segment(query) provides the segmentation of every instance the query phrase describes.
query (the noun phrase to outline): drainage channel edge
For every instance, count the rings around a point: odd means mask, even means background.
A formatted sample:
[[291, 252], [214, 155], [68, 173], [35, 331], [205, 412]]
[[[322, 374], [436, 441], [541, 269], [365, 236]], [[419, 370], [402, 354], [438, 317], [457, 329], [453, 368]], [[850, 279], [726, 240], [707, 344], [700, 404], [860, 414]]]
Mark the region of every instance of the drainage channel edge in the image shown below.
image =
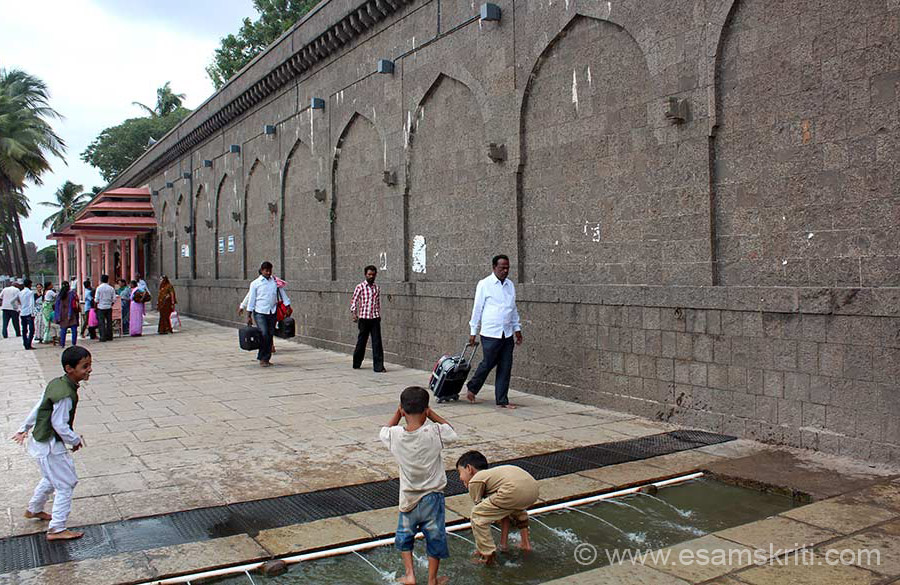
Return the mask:
[[[263, 530], [395, 506], [398, 502], [399, 479], [391, 479], [278, 497], [86, 526], [84, 537], [76, 541], [48, 542], [43, 532], [0, 539], [0, 574], [68, 562], [97, 558], [237, 535], [255, 536]], [[580, 447], [497, 462], [520, 466], [539, 480], [655, 457], [735, 440], [736, 437], [703, 431], [679, 430], [637, 438]], [[447, 472], [448, 483], [445, 492], [448, 497], [466, 493], [455, 469]]]

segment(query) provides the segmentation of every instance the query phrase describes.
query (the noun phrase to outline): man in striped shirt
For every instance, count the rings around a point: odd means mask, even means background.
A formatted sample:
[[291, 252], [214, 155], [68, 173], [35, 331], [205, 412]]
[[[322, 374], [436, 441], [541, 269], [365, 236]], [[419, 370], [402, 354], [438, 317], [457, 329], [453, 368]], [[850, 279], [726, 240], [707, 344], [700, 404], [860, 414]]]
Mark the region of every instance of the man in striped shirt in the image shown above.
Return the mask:
[[365, 280], [356, 286], [351, 300], [350, 309], [352, 321], [357, 323], [359, 332], [353, 358], [353, 369], [360, 369], [364, 357], [369, 336], [371, 333], [372, 341], [373, 367], [375, 372], [385, 372], [380, 323], [381, 312], [380, 301], [380, 289], [375, 283], [377, 272], [377, 267], [370, 265], [364, 268]]

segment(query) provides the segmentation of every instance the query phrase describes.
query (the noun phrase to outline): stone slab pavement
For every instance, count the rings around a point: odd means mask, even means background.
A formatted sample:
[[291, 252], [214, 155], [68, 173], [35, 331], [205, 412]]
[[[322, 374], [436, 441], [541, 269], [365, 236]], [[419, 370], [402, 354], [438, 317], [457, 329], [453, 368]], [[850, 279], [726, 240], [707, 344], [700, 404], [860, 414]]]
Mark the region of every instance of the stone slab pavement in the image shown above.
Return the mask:
[[[87, 447], [74, 455], [79, 478], [70, 525], [77, 526], [278, 496], [397, 477], [396, 464], [376, 436], [396, 408], [401, 390], [410, 384], [427, 385], [429, 373], [389, 364], [387, 374], [350, 368], [350, 356], [279, 340], [272, 369], [259, 368], [253, 352], [239, 351], [235, 329], [186, 318], [182, 330], [171, 336], [158, 336], [151, 317], [141, 338], [117, 338], [107, 343], [79, 339], [93, 353], [93, 375], [81, 390], [75, 429], [85, 437]], [[658, 433], [675, 427], [601, 409], [512, 391], [511, 400], [522, 407], [515, 411], [498, 410], [489, 398], [474, 406], [464, 402], [433, 406], [457, 428], [462, 440], [444, 452], [448, 469], [462, 452], [475, 447], [497, 460]], [[42, 531], [46, 526], [21, 517], [39, 475], [36, 466], [23, 449], [8, 439], [40, 396], [47, 381], [61, 374], [60, 348], [44, 346], [26, 353], [19, 339], [0, 340], [0, 398], [3, 439], [0, 443], [0, 495], [0, 537]], [[491, 397], [493, 388], [486, 387], [481, 395]]]

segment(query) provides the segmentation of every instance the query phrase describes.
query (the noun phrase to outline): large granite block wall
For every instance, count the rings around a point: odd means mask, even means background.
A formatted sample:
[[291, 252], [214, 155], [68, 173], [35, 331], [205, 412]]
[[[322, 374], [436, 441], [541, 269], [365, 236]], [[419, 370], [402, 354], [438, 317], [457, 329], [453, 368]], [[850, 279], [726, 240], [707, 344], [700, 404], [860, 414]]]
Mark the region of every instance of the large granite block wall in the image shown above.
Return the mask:
[[[526, 336], [514, 372], [516, 388], [773, 442], [883, 460], [900, 458], [897, 382], [900, 312], [900, 4], [895, 0], [838, 1], [760, 0], [498, 1], [500, 21], [480, 21], [478, 4], [442, 0], [327, 0], [117, 179], [113, 186], [150, 186], [160, 225], [153, 251], [155, 270], [175, 278], [185, 313], [222, 322], [236, 322], [236, 307], [261, 260], [272, 260], [298, 302], [300, 337], [313, 344], [348, 351], [355, 334], [346, 311], [350, 292], [367, 264], [378, 265], [385, 296], [384, 337], [390, 360], [429, 369], [438, 355], [463, 343], [475, 282], [490, 271], [489, 258], [500, 251], [512, 257]], [[377, 73], [379, 59], [393, 61], [393, 73]]]

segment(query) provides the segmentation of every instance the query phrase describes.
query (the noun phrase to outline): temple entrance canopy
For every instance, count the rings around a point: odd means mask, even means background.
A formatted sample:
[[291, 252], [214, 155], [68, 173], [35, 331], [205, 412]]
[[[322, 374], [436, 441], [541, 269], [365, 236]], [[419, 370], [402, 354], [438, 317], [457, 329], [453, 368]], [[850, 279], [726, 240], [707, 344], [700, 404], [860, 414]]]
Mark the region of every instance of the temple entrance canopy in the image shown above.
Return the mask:
[[99, 282], [101, 274], [108, 274], [113, 282], [116, 278], [134, 279], [139, 274], [146, 274], [146, 244], [157, 226], [148, 188], [118, 188], [100, 193], [67, 224], [47, 238], [57, 240], [58, 282], [76, 280], [78, 293], [83, 297], [83, 282], [89, 279], [95, 287]]

